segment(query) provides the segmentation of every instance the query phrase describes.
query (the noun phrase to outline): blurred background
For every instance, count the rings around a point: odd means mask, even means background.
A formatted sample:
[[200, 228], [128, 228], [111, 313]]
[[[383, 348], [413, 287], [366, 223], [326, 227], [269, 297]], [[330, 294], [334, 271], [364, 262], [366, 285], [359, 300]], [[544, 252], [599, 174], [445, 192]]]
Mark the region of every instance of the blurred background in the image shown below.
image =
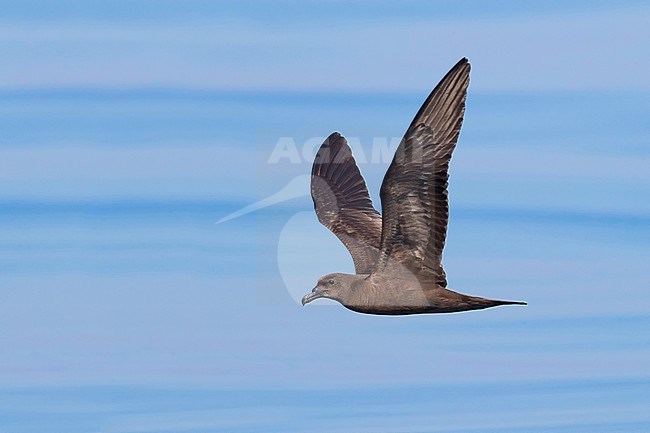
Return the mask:
[[[0, 12], [0, 432], [46, 432], [646, 432], [650, 431], [650, 126], [650, 1], [335, 1], [3, 0]], [[390, 159], [371, 158], [374, 143], [399, 138], [436, 82], [464, 55], [472, 62], [472, 72], [465, 122], [451, 166], [451, 217], [444, 261], [451, 289], [486, 297], [529, 301], [529, 305], [447, 315], [380, 317], [359, 315], [324, 300], [302, 308], [294, 299], [310, 291], [320, 274], [354, 269], [346, 250], [314, 217], [307, 182], [314, 142], [336, 130], [350, 138], [377, 208], [379, 186]], [[218, 220], [287, 187], [279, 203], [219, 224]], [[287, 151], [281, 158], [271, 158], [277, 148]]]

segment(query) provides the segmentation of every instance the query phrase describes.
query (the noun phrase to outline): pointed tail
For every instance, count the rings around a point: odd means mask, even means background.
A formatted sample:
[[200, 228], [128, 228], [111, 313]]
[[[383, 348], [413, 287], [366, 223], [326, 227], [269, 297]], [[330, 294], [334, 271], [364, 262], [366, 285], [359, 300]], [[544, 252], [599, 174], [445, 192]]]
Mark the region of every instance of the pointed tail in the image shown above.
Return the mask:
[[494, 300], [495, 306], [504, 305], [527, 305], [527, 302], [519, 301], [510, 301]]
[[482, 298], [478, 297], [468, 296], [467, 301], [470, 307], [469, 309], [482, 309], [506, 305], [527, 305], [527, 303], [522, 301], [517, 301], [497, 300]]

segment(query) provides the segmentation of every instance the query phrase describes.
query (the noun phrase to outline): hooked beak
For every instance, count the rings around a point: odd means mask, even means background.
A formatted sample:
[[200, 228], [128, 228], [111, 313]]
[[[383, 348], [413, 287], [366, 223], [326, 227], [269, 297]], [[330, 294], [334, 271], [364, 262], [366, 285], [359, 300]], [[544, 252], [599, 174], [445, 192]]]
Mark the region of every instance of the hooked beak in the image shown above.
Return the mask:
[[312, 292], [306, 295], [302, 298], [302, 304], [303, 306], [312, 301], [319, 298], [322, 298], [323, 296], [322, 292], [319, 291], [317, 286], [312, 289]]

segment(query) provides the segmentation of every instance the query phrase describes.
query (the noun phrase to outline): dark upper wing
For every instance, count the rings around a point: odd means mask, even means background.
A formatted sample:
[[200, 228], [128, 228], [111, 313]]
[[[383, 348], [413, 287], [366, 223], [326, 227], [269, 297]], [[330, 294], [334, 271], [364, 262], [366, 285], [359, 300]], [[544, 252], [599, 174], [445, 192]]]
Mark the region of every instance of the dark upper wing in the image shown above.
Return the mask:
[[373, 208], [365, 182], [358, 168], [345, 139], [338, 132], [334, 132], [322, 144], [315, 158], [312, 168], [311, 193], [318, 220], [338, 237], [348, 249], [353, 258], [356, 274], [369, 274], [377, 260], [381, 237], [381, 215]]
[[396, 260], [416, 275], [446, 286], [446, 277], [441, 264], [442, 253], [445, 243], [448, 219], [448, 202], [447, 191], [449, 162], [458, 138], [463, 118], [470, 68], [467, 59], [463, 58], [447, 74], [430, 94], [408, 129], [383, 180], [380, 196], [382, 204], [383, 222], [381, 245], [381, 257], [373, 272], [381, 272], [392, 259]]

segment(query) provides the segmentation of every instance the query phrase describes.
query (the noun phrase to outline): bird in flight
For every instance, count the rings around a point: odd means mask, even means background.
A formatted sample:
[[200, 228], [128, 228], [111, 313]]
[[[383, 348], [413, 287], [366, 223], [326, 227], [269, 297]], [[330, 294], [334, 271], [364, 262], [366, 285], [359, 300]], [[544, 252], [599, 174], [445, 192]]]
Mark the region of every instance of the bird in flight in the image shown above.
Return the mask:
[[354, 262], [355, 274], [333, 273], [320, 278], [315, 288], [301, 299], [303, 305], [319, 298], [333, 299], [354, 312], [383, 315], [397, 315], [458, 312], [514, 304], [525, 305], [525, 302], [494, 300], [462, 294], [448, 289], [446, 276], [441, 263], [448, 222], [448, 166], [462, 126], [471, 64], [463, 57], [444, 77], [425, 101], [407, 130], [384, 177], [380, 192], [383, 216], [373, 207], [366, 185], [344, 137], [337, 132], [332, 133], [319, 148], [311, 171], [311, 193], [318, 220], [335, 234], [347, 248]]

